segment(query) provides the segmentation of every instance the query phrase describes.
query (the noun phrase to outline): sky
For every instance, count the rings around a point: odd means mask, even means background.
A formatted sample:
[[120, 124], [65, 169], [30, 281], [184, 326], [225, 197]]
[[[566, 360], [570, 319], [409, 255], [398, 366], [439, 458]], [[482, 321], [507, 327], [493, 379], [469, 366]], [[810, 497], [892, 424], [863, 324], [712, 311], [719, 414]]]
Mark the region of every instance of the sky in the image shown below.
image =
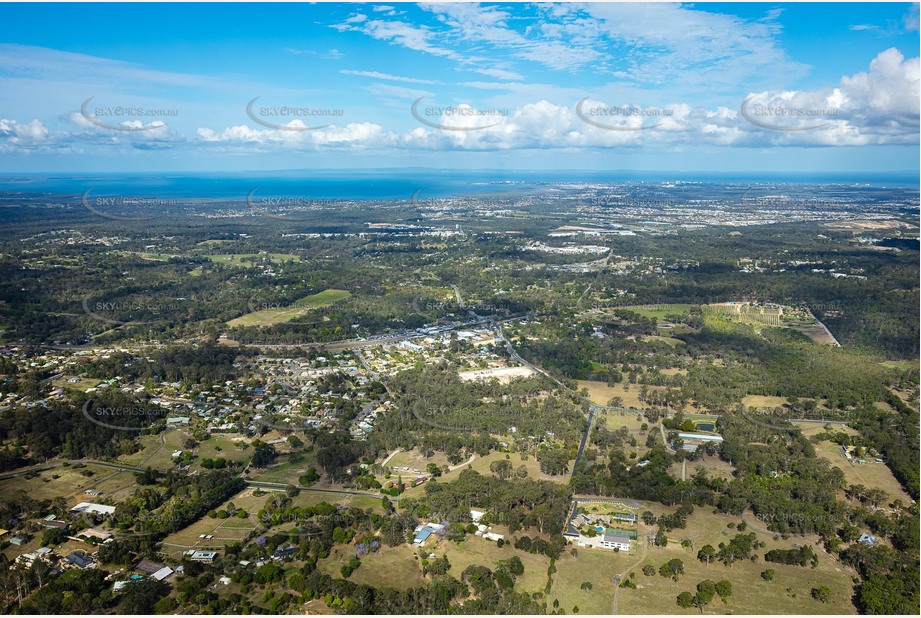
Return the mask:
[[304, 4], [0, 4], [0, 172], [25, 174], [403, 168], [631, 170], [723, 172], [919, 172], [919, 12], [917, 3], [526, 3], [376, 4]]

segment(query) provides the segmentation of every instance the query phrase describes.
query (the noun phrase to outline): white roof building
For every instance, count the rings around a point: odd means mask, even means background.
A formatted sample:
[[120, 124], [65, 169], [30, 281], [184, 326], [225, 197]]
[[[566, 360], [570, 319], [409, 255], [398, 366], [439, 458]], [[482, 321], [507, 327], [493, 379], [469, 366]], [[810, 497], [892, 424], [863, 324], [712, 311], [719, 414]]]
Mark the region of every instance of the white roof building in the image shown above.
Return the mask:
[[173, 570], [169, 567], [164, 567], [151, 574], [151, 578], [152, 578], [158, 581], [161, 581], [172, 574]]
[[97, 514], [114, 514], [116, 509], [114, 506], [104, 505], [86, 502], [82, 502], [71, 508], [71, 512], [78, 512], [83, 513], [85, 512]]

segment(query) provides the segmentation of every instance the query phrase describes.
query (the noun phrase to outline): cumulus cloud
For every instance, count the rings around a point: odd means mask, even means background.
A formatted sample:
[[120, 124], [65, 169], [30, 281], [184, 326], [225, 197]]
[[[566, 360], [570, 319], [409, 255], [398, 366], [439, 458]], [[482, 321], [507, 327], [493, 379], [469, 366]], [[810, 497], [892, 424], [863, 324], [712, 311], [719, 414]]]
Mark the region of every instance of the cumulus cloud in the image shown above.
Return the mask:
[[44, 141], [48, 139], [50, 132], [41, 121], [36, 119], [26, 123], [20, 123], [14, 120], [4, 119], [0, 119], [0, 136], [14, 144], [27, 144]]
[[[233, 150], [237, 152], [353, 150], [494, 151], [537, 149], [588, 149], [650, 147], [667, 148], [697, 145], [736, 147], [801, 146], [827, 147], [919, 143], [919, 58], [906, 58], [894, 47], [878, 54], [864, 71], [842, 77], [837, 84], [813, 90], [773, 90], [749, 92], [724, 105], [703, 108], [677, 99], [660, 106], [638, 105], [609, 91], [562, 98], [569, 101], [549, 101], [533, 83], [469, 83], [485, 95], [475, 101], [448, 99], [398, 83], [372, 83], [367, 89], [403, 109], [399, 130], [386, 126], [379, 120], [341, 122], [308, 131], [293, 131], [241, 124], [219, 127], [199, 126], [189, 141], [162, 122], [143, 124], [140, 119], [123, 121], [125, 126], [150, 128], [144, 131], [117, 131], [98, 126], [77, 111], [64, 118], [69, 130], [52, 130], [41, 120], [0, 119], [0, 150], [57, 151], [93, 146], [103, 149], [127, 148], [151, 151], [178, 147]], [[385, 81], [414, 82], [391, 74], [357, 71], [350, 73]], [[524, 101], [505, 105], [505, 91], [512, 92]], [[415, 119], [409, 114], [411, 106], [419, 97]], [[287, 124], [302, 127], [307, 125], [297, 118]]]
[[[199, 135], [207, 141], [244, 143], [248, 140], [294, 148], [315, 149], [332, 146], [484, 151], [491, 150], [701, 145], [748, 147], [783, 146], [847, 146], [918, 143], [919, 117], [919, 58], [906, 59], [895, 48], [882, 51], [870, 64], [868, 71], [843, 77], [837, 86], [811, 91], [769, 91], [749, 93], [736, 104], [707, 109], [676, 101], [660, 107], [633, 105], [631, 101], [586, 97], [567, 106], [540, 99], [508, 109], [488, 105], [448, 104], [431, 97], [417, 104], [418, 126], [402, 133], [389, 131], [374, 123], [356, 123], [293, 136], [276, 131], [256, 131], [242, 125], [218, 132], [200, 128]], [[378, 94], [399, 97], [408, 103], [431, 93], [378, 83]], [[501, 88], [502, 84], [473, 84], [482, 89]]]

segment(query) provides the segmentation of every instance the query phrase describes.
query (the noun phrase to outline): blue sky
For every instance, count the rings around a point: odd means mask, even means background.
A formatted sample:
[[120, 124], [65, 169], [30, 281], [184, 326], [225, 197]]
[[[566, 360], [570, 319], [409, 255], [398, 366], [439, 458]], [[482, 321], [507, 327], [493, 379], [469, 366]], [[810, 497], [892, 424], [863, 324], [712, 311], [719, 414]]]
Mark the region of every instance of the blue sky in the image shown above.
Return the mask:
[[194, 171], [406, 167], [716, 171], [918, 171], [919, 161], [919, 58], [918, 4], [900, 3], [793, 4], [789, 3], [345, 4], [299, 4], [2, 4], [4, 31], [0, 38], [0, 168], [8, 172]]

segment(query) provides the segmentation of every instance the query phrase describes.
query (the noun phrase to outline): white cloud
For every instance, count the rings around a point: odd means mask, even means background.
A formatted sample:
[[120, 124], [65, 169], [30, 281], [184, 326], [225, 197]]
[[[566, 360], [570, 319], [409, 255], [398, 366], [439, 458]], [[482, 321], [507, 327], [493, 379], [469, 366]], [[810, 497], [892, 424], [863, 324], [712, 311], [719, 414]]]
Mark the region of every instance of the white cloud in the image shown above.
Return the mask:
[[[837, 86], [811, 91], [769, 91], [751, 94], [753, 106], [780, 110], [779, 115], [760, 118], [775, 127], [775, 131], [752, 123], [743, 116], [739, 106], [719, 106], [710, 110], [678, 101], [659, 107], [632, 105], [630, 101], [592, 97], [577, 111], [576, 106], [552, 103], [542, 98], [508, 109], [505, 116], [463, 113], [470, 110], [504, 110], [491, 105], [474, 105], [462, 102], [451, 105], [433, 98], [420, 104], [420, 108], [451, 108], [450, 113], [426, 115], [426, 120], [447, 128], [476, 130], [441, 130], [425, 124], [402, 133], [389, 132], [374, 123], [352, 123], [342, 128], [329, 128], [296, 137], [238, 127], [219, 133], [202, 129], [199, 134], [213, 141], [243, 141], [259, 134], [262, 143], [272, 143], [294, 148], [348, 147], [438, 150], [495, 151], [520, 149], [666, 147], [694, 145], [737, 147], [801, 146], [852, 146], [876, 144], [918, 144], [919, 110], [919, 58], [905, 59], [896, 49], [880, 52], [865, 72], [843, 77]], [[412, 101], [430, 93], [386, 84], [375, 84], [374, 93]], [[503, 90], [516, 87], [526, 91], [534, 85], [476, 82], [464, 85], [487, 89]], [[593, 114], [595, 108], [608, 108], [605, 113]], [[818, 117], [814, 110], [827, 110]], [[810, 130], [789, 131], [804, 126]]]
[[372, 93], [380, 96], [393, 97], [399, 99], [401, 103], [418, 99], [420, 97], [430, 96], [434, 94], [429, 91], [388, 84], [375, 83], [368, 86], [367, 90]]
[[476, 68], [472, 71], [485, 75], [499, 79], [514, 81], [515, 80], [523, 80], [524, 76], [517, 72], [494, 68]]
[[41, 121], [36, 119], [26, 123], [20, 123], [14, 120], [4, 119], [0, 119], [0, 137], [15, 145], [29, 145], [47, 140], [50, 134], [50, 132]]
[[[652, 147], [664, 148], [697, 145], [744, 147], [796, 146], [847, 146], [919, 143], [919, 57], [905, 59], [895, 47], [877, 54], [866, 71], [842, 77], [838, 84], [814, 90], [771, 90], [750, 92], [732, 104], [706, 107], [675, 99], [658, 107], [642, 104], [639, 112], [622, 112], [597, 116], [594, 124], [581, 119], [574, 105], [587, 94], [559, 88], [552, 91], [556, 101], [547, 100], [547, 85], [522, 82], [468, 82], [461, 85], [487, 93], [487, 99], [465, 100], [385, 81], [413, 84], [423, 80], [367, 71], [344, 72], [378, 80], [366, 86], [372, 94], [392, 99], [402, 130], [387, 129], [380, 121], [354, 121], [309, 131], [287, 131], [230, 123], [224, 128], [199, 126], [189, 141], [168, 125], [139, 119], [122, 121], [125, 126], [153, 127], [146, 131], [122, 132], [97, 126], [75, 111], [66, 117], [68, 130], [51, 130], [43, 120], [0, 119], [0, 150], [61, 152], [92, 148], [103, 150], [185, 148], [231, 149], [237, 152], [308, 151], [339, 149], [453, 151], [500, 151], [528, 149], [574, 149]], [[599, 89], [584, 106], [622, 108], [638, 102], [626, 91]], [[421, 97], [429, 97], [419, 106], [460, 110], [433, 113], [431, 123], [470, 131], [442, 130], [421, 122], [408, 125], [410, 103]], [[756, 106], [785, 110], [781, 115], [760, 118], [776, 125], [774, 131], [746, 120], [739, 107], [748, 95]], [[830, 110], [835, 113], [819, 117], [796, 115], [796, 110]], [[501, 110], [505, 115], [464, 113], [473, 110]], [[384, 109], [379, 105], [368, 108], [374, 115]], [[303, 126], [303, 121], [293, 120], [291, 126]], [[804, 132], [783, 130], [808, 127]]]
[[340, 70], [340, 74], [359, 76], [385, 80], [419, 84], [426, 84], [431, 85], [440, 83], [434, 80], [431, 80], [392, 75], [375, 71], [349, 70]]
[[919, 31], [919, 3], [915, 2], [912, 3], [908, 12], [903, 19], [903, 25], [906, 31]]

